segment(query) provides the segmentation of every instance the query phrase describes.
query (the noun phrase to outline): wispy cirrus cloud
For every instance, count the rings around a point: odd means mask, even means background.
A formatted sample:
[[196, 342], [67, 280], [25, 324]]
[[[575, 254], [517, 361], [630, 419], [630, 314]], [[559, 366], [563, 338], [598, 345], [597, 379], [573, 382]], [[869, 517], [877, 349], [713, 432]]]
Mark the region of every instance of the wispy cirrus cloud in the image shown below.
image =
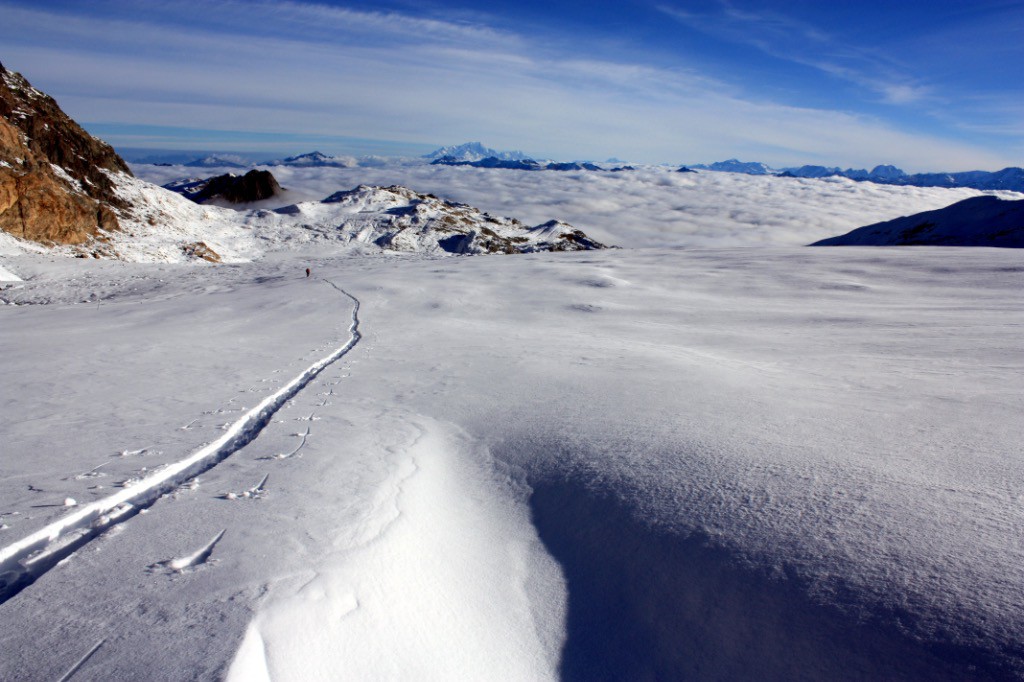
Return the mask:
[[932, 88], [917, 81], [905, 67], [871, 49], [848, 44], [837, 37], [813, 25], [774, 11], [754, 11], [739, 9], [726, 0], [720, 0], [708, 10], [699, 13], [681, 9], [669, 4], [658, 5], [656, 9], [680, 23], [723, 40], [754, 48], [771, 57], [808, 67], [868, 90], [888, 104], [903, 105], [921, 102], [933, 95]]

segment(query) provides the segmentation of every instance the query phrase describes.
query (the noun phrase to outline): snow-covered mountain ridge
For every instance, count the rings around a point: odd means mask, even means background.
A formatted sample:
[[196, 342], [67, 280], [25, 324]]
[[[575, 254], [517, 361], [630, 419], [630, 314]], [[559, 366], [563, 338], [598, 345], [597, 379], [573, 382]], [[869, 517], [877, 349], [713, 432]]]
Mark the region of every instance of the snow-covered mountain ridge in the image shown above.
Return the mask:
[[421, 157], [425, 159], [434, 160], [449, 157], [456, 161], [476, 162], [488, 158], [495, 158], [502, 161], [523, 161], [530, 160], [529, 156], [520, 151], [500, 151], [486, 147], [481, 142], [467, 142], [459, 145], [445, 146]]
[[375, 245], [385, 249], [408, 252], [470, 254], [503, 253], [509, 254], [545, 251], [573, 251], [606, 247], [569, 225], [555, 219], [529, 228], [514, 218], [494, 217], [471, 206], [441, 199], [431, 194], [421, 194], [401, 186], [380, 187], [361, 185], [352, 190], [336, 192], [319, 202], [305, 202], [267, 212], [259, 212], [249, 219], [249, 224], [267, 229], [273, 224], [297, 224], [324, 239]]
[[861, 227], [846, 234], [815, 242], [812, 246], [905, 246], [909, 245], [982, 246], [1024, 248], [1024, 200], [1004, 200], [994, 196], [980, 196], [964, 200], [947, 207]]
[[256, 165], [273, 166], [314, 167], [351, 167], [357, 164], [356, 160], [350, 157], [341, 157], [331, 156], [318, 151], [288, 157], [281, 159], [265, 161]]
[[735, 159], [707, 164], [691, 164], [688, 168], [753, 175], [775, 175], [783, 177], [817, 179], [831, 177], [842, 177], [861, 182], [921, 187], [967, 188], [985, 190], [995, 190], [1024, 191], [1024, 168], [1008, 167], [995, 172], [983, 171], [945, 172], [909, 174], [894, 165], [885, 164], [875, 166], [872, 170], [809, 165], [777, 169], [760, 162], [743, 162]]

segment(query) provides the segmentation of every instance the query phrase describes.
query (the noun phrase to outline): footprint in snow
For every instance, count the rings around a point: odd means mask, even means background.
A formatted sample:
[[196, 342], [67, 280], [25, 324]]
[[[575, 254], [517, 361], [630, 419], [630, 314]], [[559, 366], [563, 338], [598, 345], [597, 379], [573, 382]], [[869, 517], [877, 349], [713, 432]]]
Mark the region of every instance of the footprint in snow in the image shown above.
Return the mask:
[[157, 455], [163, 454], [160, 451], [152, 450], [150, 446], [134, 450], [123, 449], [116, 454], [121, 457], [130, 457], [148, 455], [150, 454]]
[[77, 480], [82, 480], [107, 476], [104, 472], [99, 471], [100, 468], [110, 463], [110, 461], [101, 464], [86, 472], [79, 474], [74, 477]]
[[192, 572], [204, 566], [216, 562], [210, 558], [214, 549], [225, 533], [226, 529], [220, 531], [211, 541], [196, 551], [188, 555], [155, 563], [147, 567], [147, 573], [179, 574]]
[[258, 484], [240, 493], [229, 492], [218, 496], [222, 499], [228, 500], [251, 499], [259, 499], [265, 494], [266, 490], [265, 486], [269, 478], [269, 474], [266, 474]]

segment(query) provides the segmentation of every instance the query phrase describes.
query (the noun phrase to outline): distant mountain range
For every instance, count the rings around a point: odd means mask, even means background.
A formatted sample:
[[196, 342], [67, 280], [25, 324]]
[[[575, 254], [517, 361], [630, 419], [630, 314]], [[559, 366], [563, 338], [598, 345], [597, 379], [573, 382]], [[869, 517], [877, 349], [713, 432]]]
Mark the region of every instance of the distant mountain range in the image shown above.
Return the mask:
[[1024, 200], [1010, 201], [993, 196], [977, 196], [956, 203], [941, 209], [924, 212], [858, 228], [846, 234], [816, 242], [811, 246], [906, 246], [910, 245], [957, 246], [1024, 247]]
[[[930, 187], [965, 188], [1024, 192], [1024, 167], [1010, 167], [997, 171], [971, 171], [909, 174], [894, 165], [876, 165], [872, 170], [809, 165], [777, 169], [761, 162], [745, 162], [735, 158], [708, 164], [690, 164], [679, 169], [735, 173], [796, 178], [813, 178], [843, 177], [856, 181], [866, 181], [884, 184]], [[421, 157], [436, 165], [465, 166], [497, 169], [575, 171], [623, 171], [636, 170], [631, 166], [603, 167], [587, 162], [539, 162], [518, 151], [496, 151], [476, 141], [443, 147]], [[384, 161], [378, 158], [375, 163], [366, 163], [366, 159], [332, 156], [316, 151], [305, 154], [255, 163], [235, 154], [212, 154], [184, 163], [185, 167], [243, 169], [258, 166], [322, 167], [348, 168], [364, 165], [377, 165]]]
[[1007, 190], [1024, 192], [1024, 168], [1010, 167], [997, 171], [976, 171], [908, 174], [893, 165], [878, 165], [871, 170], [808, 165], [792, 168], [774, 169], [761, 162], [743, 162], [735, 159], [709, 164], [692, 164], [689, 168], [696, 169], [757, 175], [774, 175], [782, 177], [809, 178], [843, 177], [857, 181], [867, 181], [883, 184], [903, 185], [925, 187], [970, 188], [984, 190]]
[[761, 162], [742, 162], [736, 159], [732, 159], [724, 161], [707, 164], [692, 164], [687, 167], [691, 169], [707, 170], [755, 175], [774, 175], [778, 172]]
[[541, 163], [529, 158], [520, 160], [506, 160], [495, 157], [489, 157], [475, 161], [462, 160], [451, 156], [445, 156], [431, 161], [431, 165], [468, 166], [478, 168], [490, 168], [535, 171], [549, 170], [556, 171], [598, 171], [611, 170], [616, 171], [632, 169], [628, 167], [611, 169], [605, 169], [588, 162], [546, 163]]

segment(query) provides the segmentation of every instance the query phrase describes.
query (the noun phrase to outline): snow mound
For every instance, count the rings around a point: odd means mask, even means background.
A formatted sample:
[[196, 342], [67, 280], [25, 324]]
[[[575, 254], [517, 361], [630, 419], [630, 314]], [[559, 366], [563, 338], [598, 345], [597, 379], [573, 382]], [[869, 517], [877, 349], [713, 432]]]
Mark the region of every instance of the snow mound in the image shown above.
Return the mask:
[[1011, 201], [992, 196], [979, 196], [960, 201], [945, 208], [924, 212], [858, 228], [844, 235], [817, 241], [812, 246], [841, 246], [845, 245], [878, 246], [923, 245], [958, 246], [1024, 247], [1024, 200]]

